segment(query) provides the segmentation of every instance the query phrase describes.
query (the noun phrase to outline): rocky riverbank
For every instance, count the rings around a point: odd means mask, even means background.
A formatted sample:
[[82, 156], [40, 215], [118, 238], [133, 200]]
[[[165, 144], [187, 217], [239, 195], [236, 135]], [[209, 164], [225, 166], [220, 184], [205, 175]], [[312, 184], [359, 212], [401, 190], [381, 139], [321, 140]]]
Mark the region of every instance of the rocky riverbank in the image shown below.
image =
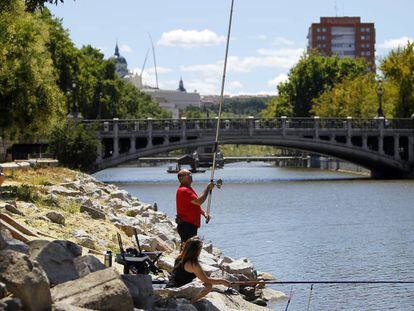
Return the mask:
[[[122, 275], [122, 266], [115, 263], [111, 269], [102, 264], [104, 250], [110, 250], [114, 253], [120, 253], [115, 234], [120, 233], [126, 247], [136, 247], [133, 237], [134, 229], [138, 230], [141, 247], [146, 251], [163, 251], [157, 266], [164, 271], [157, 278], [167, 279], [173, 267], [174, 260], [178, 254], [179, 240], [174, 221], [168, 216], [113, 185], [101, 183], [88, 175], [60, 168], [46, 168], [13, 173], [0, 189], [0, 208], [2, 223], [0, 239], [0, 310], [49, 310], [131, 310], [135, 308], [149, 310], [264, 310], [268, 301], [286, 298], [284, 294], [261, 286], [236, 288], [230, 291], [221, 286], [215, 286], [214, 291], [193, 306], [189, 301], [203, 286], [196, 281], [178, 289], [165, 289], [161, 286], [153, 288], [151, 276], [145, 275]], [[234, 259], [223, 255], [221, 251], [210, 243], [205, 245], [200, 257], [201, 264], [209, 275], [235, 281], [273, 278], [265, 273], [258, 273], [248, 258]], [[18, 223], [14, 226], [4, 220], [11, 218]]]

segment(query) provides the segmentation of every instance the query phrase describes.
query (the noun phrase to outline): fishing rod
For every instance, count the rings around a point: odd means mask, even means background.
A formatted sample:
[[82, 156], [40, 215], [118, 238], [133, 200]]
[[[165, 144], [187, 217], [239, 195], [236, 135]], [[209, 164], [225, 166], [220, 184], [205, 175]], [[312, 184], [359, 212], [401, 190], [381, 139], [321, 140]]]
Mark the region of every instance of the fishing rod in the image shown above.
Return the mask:
[[[216, 130], [215, 140], [213, 154], [213, 163], [211, 171], [211, 176], [210, 181], [214, 183], [214, 176], [216, 164], [216, 156], [218, 149], [218, 144], [220, 125], [222, 109], [222, 105], [224, 101], [224, 91], [226, 72], [230, 38], [232, 21], [233, 14], [234, 0], [231, 1], [231, 6], [229, 20], [226, 46], [224, 64], [223, 69], [223, 73], [221, 87], [221, 91], [219, 101], [219, 109], [217, 121]], [[210, 215], [211, 206], [212, 190], [210, 190], [208, 198], [207, 211], [208, 215]], [[208, 223], [210, 219], [206, 219], [206, 223]]]
[[277, 280], [262, 281], [256, 280], [258, 281], [239, 281], [231, 282], [232, 285], [255, 285], [278, 284], [282, 285], [291, 284], [414, 284], [414, 281], [389, 280], [338, 280], [330, 281], [332, 280], [322, 281], [275, 281]]

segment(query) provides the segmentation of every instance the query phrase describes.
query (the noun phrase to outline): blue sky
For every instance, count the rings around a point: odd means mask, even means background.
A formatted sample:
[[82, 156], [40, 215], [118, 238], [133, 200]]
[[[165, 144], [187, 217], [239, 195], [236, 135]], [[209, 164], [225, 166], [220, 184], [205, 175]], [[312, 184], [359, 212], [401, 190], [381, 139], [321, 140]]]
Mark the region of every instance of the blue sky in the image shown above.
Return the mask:
[[[149, 33], [151, 33], [155, 46], [160, 87], [167, 89], [176, 89], [181, 76], [188, 91], [196, 90], [202, 94], [218, 94], [220, 87], [225, 46], [230, 0], [178, 0], [174, 1], [168, 0], [66, 0], [63, 5], [49, 6], [56, 17], [63, 18], [63, 25], [69, 29], [71, 37], [78, 47], [88, 43], [100, 49], [109, 58], [114, 52], [114, 47], [117, 39], [123, 57], [127, 59], [129, 69], [140, 72], [147, 50], [150, 46]], [[291, 0], [287, 1], [275, 0], [235, 0], [234, 19], [230, 45], [229, 62], [225, 94], [275, 94], [277, 84], [284, 80], [291, 66], [295, 64], [306, 47], [306, 36], [311, 22], [318, 22], [321, 16], [335, 16], [335, 1], [337, 16], [361, 16], [363, 22], [374, 22], [376, 26], [376, 38], [377, 58], [386, 55], [389, 50], [414, 38], [413, 0]], [[150, 53], [143, 77], [146, 84], [155, 86], [153, 59]]]

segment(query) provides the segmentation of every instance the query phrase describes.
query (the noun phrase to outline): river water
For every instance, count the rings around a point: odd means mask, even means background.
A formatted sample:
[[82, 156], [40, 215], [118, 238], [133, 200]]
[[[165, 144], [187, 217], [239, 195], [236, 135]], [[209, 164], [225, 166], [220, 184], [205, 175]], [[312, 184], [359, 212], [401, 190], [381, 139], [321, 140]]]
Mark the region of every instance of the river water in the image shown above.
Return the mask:
[[[265, 163], [238, 163], [227, 165], [216, 173], [216, 177], [225, 180], [221, 190], [214, 190], [212, 205], [212, 220], [199, 231], [201, 236], [223, 250], [224, 254], [234, 258], [247, 257], [251, 259], [258, 270], [269, 272], [280, 280], [414, 280], [414, 181], [399, 180], [393, 181], [377, 181], [350, 174], [304, 169], [289, 169], [277, 168]], [[414, 285], [315, 285], [312, 294], [310, 310], [414, 310]], [[175, 175], [166, 173], [167, 166], [146, 168], [127, 168], [123, 167], [104, 170], [95, 175], [99, 180], [114, 183], [145, 202], [158, 204], [159, 210], [175, 216], [175, 195], [177, 180]], [[294, 294], [288, 310], [306, 310], [311, 285], [283, 285], [272, 288]], [[199, 194], [210, 178], [210, 171], [202, 174], [194, 174], [194, 187]], [[285, 310], [285, 301], [271, 306], [276, 310]]]

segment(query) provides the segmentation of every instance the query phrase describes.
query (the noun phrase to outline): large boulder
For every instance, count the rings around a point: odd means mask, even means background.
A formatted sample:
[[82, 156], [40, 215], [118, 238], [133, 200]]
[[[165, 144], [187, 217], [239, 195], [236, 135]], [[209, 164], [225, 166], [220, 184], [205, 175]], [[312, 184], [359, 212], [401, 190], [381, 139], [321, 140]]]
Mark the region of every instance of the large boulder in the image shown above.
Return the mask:
[[11, 250], [24, 253], [28, 255], [29, 253], [29, 247], [24, 243], [16, 239], [14, 239], [8, 230], [0, 230], [0, 250]]
[[167, 256], [162, 256], [157, 262], [157, 266], [161, 269], [166, 271], [169, 273], [171, 273], [174, 267], [175, 259], [176, 258], [178, 254], [175, 254], [177, 255], [173, 257], [173, 255]]
[[252, 263], [246, 258], [242, 258], [229, 263], [223, 263], [221, 266], [225, 271], [231, 274], [240, 274], [245, 276], [249, 279], [256, 279], [257, 275], [256, 271], [254, 268]]
[[88, 309], [75, 306], [63, 303], [56, 303], [58, 304], [54, 304], [54, 306], [53, 311], [86, 311], [91, 310], [93, 309]]
[[132, 311], [134, 308], [132, 298], [126, 285], [121, 281], [120, 276], [115, 267], [112, 267], [92, 273], [80, 279], [64, 283], [56, 286], [51, 290], [54, 303], [62, 303], [79, 307], [92, 309], [95, 310], [115, 310]]
[[[168, 252], [169, 253], [173, 251], [173, 249], [170, 245], [159, 238], [157, 237], [150, 236], [139, 234], [138, 237], [140, 244], [142, 250], [145, 251], [151, 252], [156, 251]], [[132, 242], [136, 242], [134, 237]]]
[[8, 250], [0, 251], [0, 281], [6, 284], [8, 291], [21, 300], [25, 310], [34, 311], [39, 311], [50, 310], [52, 301], [51, 300], [50, 285], [46, 274], [38, 263], [32, 260], [25, 254]]
[[106, 218], [105, 213], [98, 209], [84, 204], [80, 207], [80, 212], [89, 214], [93, 219], [100, 219], [105, 220]]
[[106, 266], [97, 258], [91, 255], [84, 255], [86, 256], [76, 257], [73, 261], [79, 277], [83, 277], [91, 273], [101, 270], [106, 269]]
[[179, 298], [184, 298], [190, 300], [195, 297], [204, 289], [204, 285], [200, 282], [197, 280], [177, 288], [163, 288], [155, 289], [155, 293], [162, 297], [167, 298], [172, 298], [170, 297]]
[[253, 304], [244, 300], [241, 295], [228, 295], [216, 292], [211, 292], [203, 299], [194, 304], [198, 311], [228, 311], [232, 310], [255, 311], [261, 311], [270, 310], [270, 309]]
[[121, 278], [124, 283], [127, 287], [134, 303], [134, 307], [147, 310], [147, 309], [151, 309], [154, 303], [154, 292], [152, 284], [152, 280], [150, 276], [141, 274], [139, 275], [122, 275]]
[[46, 273], [51, 284], [58, 284], [79, 278], [79, 274], [76, 268], [73, 260], [82, 254], [82, 248], [73, 242], [60, 240], [51, 241], [41, 240], [35, 240], [30, 242], [29, 241], [30, 257], [38, 262]]

